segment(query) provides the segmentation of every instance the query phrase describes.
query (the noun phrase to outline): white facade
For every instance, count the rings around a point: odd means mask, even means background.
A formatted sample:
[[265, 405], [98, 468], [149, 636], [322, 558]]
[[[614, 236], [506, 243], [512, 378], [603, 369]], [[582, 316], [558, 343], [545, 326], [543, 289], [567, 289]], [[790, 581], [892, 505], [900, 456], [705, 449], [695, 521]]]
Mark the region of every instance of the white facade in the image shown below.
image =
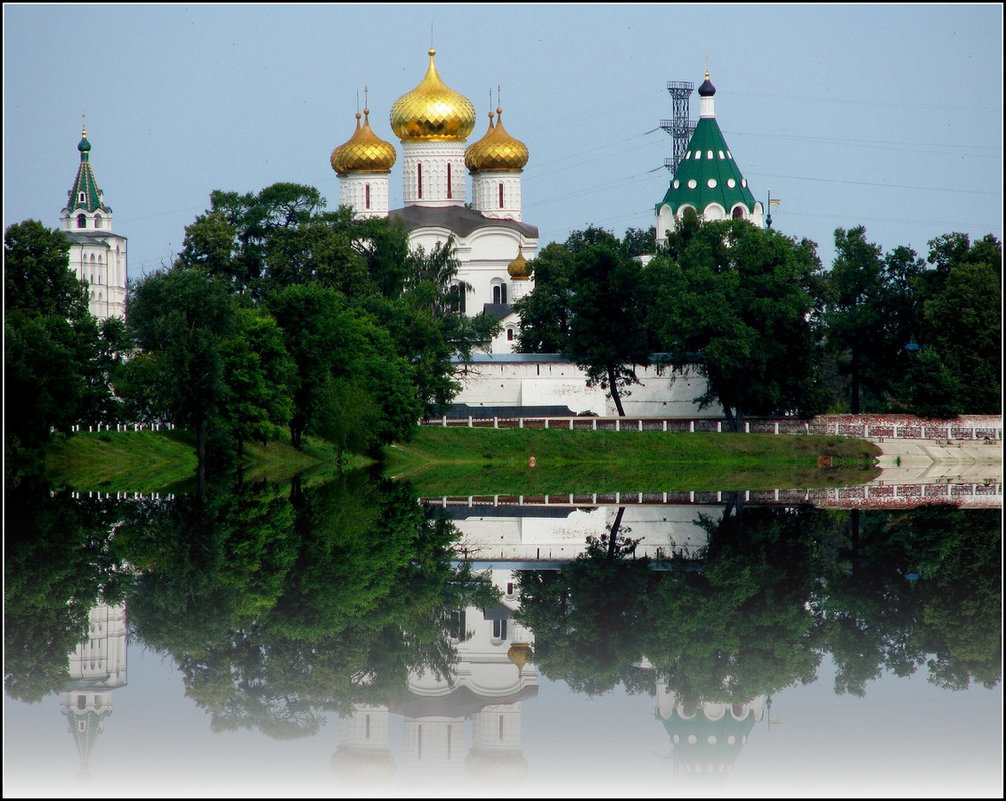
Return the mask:
[[[575, 364], [554, 355], [526, 354], [475, 354], [465, 370], [454, 375], [463, 387], [453, 402], [475, 407], [484, 406], [567, 406], [572, 414], [591, 413], [604, 417], [618, 414], [608, 392], [599, 386], [587, 386], [586, 373]], [[717, 404], [701, 410], [693, 400], [706, 390], [706, 380], [691, 368], [681, 373], [666, 368], [662, 372], [653, 366], [635, 370], [642, 384], [633, 385], [621, 393], [623, 408], [627, 417], [707, 418], [720, 420], [724, 416], [722, 407]]]

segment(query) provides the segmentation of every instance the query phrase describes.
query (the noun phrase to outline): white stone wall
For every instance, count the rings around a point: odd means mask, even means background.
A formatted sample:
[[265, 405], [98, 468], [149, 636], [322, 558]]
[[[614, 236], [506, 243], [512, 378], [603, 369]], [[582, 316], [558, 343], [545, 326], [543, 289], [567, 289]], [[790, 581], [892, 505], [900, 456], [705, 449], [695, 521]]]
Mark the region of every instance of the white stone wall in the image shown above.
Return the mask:
[[[573, 363], [564, 361], [518, 361], [488, 358], [467, 365], [466, 372], [455, 376], [463, 387], [453, 402], [474, 406], [515, 406], [566, 405], [574, 413], [592, 412], [600, 416], [616, 416], [617, 410], [607, 392], [598, 386], [588, 387], [585, 373]], [[693, 400], [705, 391], [705, 379], [690, 368], [683, 373], [666, 370], [660, 375], [654, 367], [636, 369], [641, 383], [627, 388], [630, 394], [620, 393], [626, 416], [634, 417], [723, 418], [723, 410], [718, 404], [701, 411]]]

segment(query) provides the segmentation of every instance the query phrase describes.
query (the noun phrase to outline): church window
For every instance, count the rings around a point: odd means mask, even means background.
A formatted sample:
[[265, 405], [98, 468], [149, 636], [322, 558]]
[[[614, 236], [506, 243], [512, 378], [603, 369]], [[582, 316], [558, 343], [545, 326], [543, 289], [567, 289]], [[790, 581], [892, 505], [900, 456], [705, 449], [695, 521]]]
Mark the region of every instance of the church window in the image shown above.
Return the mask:
[[501, 181], [498, 186], [498, 201], [500, 209], [504, 208], [504, 189], [503, 184]]
[[[507, 328], [507, 341], [513, 341], [514, 337], [514, 332], [512, 328]], [[512, 595], [512, 590], [508, 589], [508, 593]], [[508, 585], [509, 587], [513, 585]]]
[[707, 154], [707, 159], [709, 160], [713, 160], [714, 156], [713, 151], [708, 149]]
[[77, 217], [77, 228], [86, 228], [86, 216], [83, 214], [79, 214]]
[[102, 219], [100, 215], [95, 215], [94, 221], [95, 225], [95, 228], [101, 228]]
[[718, 153], [719, 159], [723, 160], [725, 157], [724, 152], [721, 150], [719, 150]]
[[700, 158], [701, 160], [701, 150], [696, 150], [695, 153], [695, 159], [699, 160]]
[[369, 183], [365, 185], [365, 208], [369, 210], [371, 206], [371, 188]]
[[507, 303], [507, 292], [505, 284], [495, 284], [493, 287], [493, 302], [497, 304], [503, 304]]
[[452, 166], [449, 162], [447, 165], [447, 198], [452, 200]]
[[86, 193], [83, 192], [79, 193], [79, 201], [81, 202], [85, 202], [85, 194]]
[[417, 195], [418, 199], [422, 199], [422, 165], [417, 163]]
[[733, 210], [732, 215], [733, 219], [744, 219], [744, 211], [743, 207], [738, 205]]
[[506, 639], [507, 633], [507, 621], [504, 619], [497, 619], [493, 621], [493, 639]]

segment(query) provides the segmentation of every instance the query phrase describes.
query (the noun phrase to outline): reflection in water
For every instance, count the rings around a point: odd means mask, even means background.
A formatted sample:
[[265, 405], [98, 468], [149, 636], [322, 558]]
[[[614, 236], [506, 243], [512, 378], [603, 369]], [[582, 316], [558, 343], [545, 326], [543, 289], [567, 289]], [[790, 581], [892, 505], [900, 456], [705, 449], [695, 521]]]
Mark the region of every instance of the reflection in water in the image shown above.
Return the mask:
[[[328, 752], [333, 779], [391, 783], [414, 794], [492, 777], [541, 782], [540, 751], [526, 752], [528, 709], [552, 708], [558, 699], [539, 695], [540, 685], [599, 700], [617, 691], [647, 697], [667, 754], [661, 781], [728, 782], [758, 721], [767, 720], [770, 698], [815, 683], [824, 657], [835, 665], [834, 695], [860, 698], [871, 693], [882, 675], [908, 677], [918, 672], [944, 691], [999, 687], [1001, 679], [1001, 513], [995, 509], [846, 510], [752, 504], [743, 494], [717, 496], [718, 503], [518, 506], [421, 504], [408, 487], [356, 475], [325, 485], [239, 485], [171, 499], [101, 501], [51, 493], [44, 486], [8, 494], [8, 535], [5, 565], [5, 690], [17, 707], [58, 696], [86, 773], [112, 705], [112, 691], [125, 685], [126, 608], [131, 642], [159, 655], [183, 677], [187, 703], [207, 713], [199, 725], [218, 734], [255, 733], [275, 742], [325, 739], [325, 725], [338, 725], [338, 740]], [[19, 763], [8, 763], [23, 786], [45, 785], [47, 772], [18, 774]], [[588, 737], [595, 726], [570, 722], [577, 737]], [[565, 718], [551, 715], [538, 725], [559, 728]], [[620, 736], [602, 725], [597, 729], [616, 746]], [[556, 740], [535, 729], [534, 742]]]

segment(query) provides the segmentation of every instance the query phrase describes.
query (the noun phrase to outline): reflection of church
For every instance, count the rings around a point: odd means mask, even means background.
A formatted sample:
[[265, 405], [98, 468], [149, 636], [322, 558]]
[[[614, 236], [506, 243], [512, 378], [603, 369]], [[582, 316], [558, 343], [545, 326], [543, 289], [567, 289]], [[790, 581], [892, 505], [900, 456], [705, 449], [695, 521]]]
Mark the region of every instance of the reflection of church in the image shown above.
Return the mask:
[[[504, 594], [500, 605], [492, 608], [469, 607], [453, 615], [453, 641], [459, 656], [448, 680], [427, 672], [410, 674], [406, 696], [389, 706], [358, 705], [351, 716], [341, 720], [339, 746], [332, 758], [332, 770], [347, 780], [370, 782], [390, 779], [395, 773], [397, 780], [427, 787], [449, 780], [520, 779], [526, 774], [527, 764], [521, 745], [522, 702], [538, 694], [537, 670], [526, 660], [533, 643], [531, 632], [515, 623], [512, 616], [519, 603], [509, 570], [494, 572], [493, 580]], [[399, 766], [391, 752], [391, 721], [401, 719], [402, 754]]]
[[90, 610], [88, 637], [69, 657], [70, 681], [61, 695], [61, 713], [67, 717], [70, 732], [78, 749], [81, 775], [88, 776], [90, 757], [105, 721], [112, 714], [112, 691], [126, 685], [127, 637], [125, 607], [100, 603]]
[[658, 678], [656, 719], [662, 723], [670, 739], [675, 778], [690, 782], [717, 783], [726, 778], [754, 726], [764, 716], [763, 703], [760, 697], [743, 704], [729, 704], [709, 702], [692, 702], [667, 689], [666, 684]]

